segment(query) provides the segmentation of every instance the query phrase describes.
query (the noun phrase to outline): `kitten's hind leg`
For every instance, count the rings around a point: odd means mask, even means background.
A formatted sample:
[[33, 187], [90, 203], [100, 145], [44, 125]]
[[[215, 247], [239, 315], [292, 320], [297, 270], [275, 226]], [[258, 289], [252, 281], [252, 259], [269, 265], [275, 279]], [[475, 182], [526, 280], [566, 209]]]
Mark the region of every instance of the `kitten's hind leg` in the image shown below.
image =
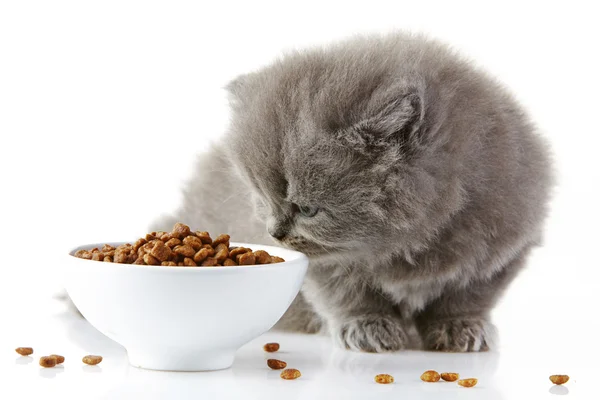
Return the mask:
[[500, 271], [490, 279], [482, 281], [473, 282], [464, 288], [450, 287], [438, 298], [429, 304], [415, 318], [416, 325], [426, 350], [453, 352], [472, 352], [487, 351], [494, 346], [496, 339], [496, 329], [490, 320], [490, 312], [501, 294], [520, 269], [523, 264], [528, 248], [518, 257], [509, 263]]

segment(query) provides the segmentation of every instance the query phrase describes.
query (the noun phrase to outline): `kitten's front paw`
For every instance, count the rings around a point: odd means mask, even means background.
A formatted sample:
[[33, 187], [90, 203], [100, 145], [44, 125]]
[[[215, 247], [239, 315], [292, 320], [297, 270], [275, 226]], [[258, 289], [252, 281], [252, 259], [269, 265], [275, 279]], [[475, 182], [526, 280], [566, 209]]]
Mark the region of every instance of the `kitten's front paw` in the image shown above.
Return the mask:
[[423, 342], [426, 350], [430, 350], [450, 352], [477, 352], [489, 350], [489, 345], [494, 341], [495, 335], [495, 326], [488, 321], [482, 318], [468, 318], [466, 319], [455, 319], [439, 321], [433, 321], [423, 330]]
[[357, 318], [343, 323], [337, 326], [334, 332], [335, 339], [344, 348], [353, 350], [378, 353], [401, 350], [407, 346], [409, 339], [400, 321], [386, 316], [371, 315]]

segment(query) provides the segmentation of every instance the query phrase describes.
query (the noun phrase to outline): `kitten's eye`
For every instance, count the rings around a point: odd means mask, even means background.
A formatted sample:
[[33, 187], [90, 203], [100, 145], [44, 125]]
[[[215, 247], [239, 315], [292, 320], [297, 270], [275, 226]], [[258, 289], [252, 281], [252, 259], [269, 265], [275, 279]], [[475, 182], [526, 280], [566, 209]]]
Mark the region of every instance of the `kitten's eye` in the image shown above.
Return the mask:
[[319, 208], [315, 206], [306, 206], [296, 205], [295, 203], [294, 207], [295, 206], [300, 214], [305, 217], [313, 217], [319, 212]]

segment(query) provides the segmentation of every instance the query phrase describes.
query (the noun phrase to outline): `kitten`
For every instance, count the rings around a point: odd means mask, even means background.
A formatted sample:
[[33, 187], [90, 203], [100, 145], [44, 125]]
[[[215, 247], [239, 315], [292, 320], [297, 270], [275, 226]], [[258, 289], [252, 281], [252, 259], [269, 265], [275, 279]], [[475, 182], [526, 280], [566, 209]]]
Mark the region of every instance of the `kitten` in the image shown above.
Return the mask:
[[327, 331], [344, 348], [373, 352], [395, 351], [409, 346], [409, 325], [414, 324], [425, 349], [459, 352], [488, 350], [495, 336], [489, 312], [522, 267], [530, 250], [539, 243], [552, 181], [548, 146], [536, 133], [525, 112], [500, 84], [440, 43], [418, 36], [399, 33], [391, 35], [359, 37], [329, 47], [291, 53], [264, 69], [242, 76], [229, 84], [232, 123], [224, 139], [200, 159], [195, 174], [185, 192], [185, 200], [178, 212], [153, 226], [167, 230], [176, 220], [217, 233], [228, 232], [238, 241], [280, 245], [301, 251], [310, 256], [310, 267], [301, 293], [277, 327], [304, 332]]

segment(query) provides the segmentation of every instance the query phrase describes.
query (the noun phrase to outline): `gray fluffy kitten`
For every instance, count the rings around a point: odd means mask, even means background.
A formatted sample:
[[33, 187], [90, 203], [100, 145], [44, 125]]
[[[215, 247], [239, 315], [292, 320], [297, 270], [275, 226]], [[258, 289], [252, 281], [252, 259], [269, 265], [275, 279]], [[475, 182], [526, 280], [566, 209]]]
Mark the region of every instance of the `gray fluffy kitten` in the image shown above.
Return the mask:
[[495, 337], [489, 313], [504, 290], [518, 273], [532, 247], [539, 243], [551, 185], [549, 151], [522, 109], [501, 85], [441, 44], [419, 36], [398, 34], [382, 37], [359, 37], [333, 46], [289, 54], [264, 69], [242, 76], [229, 85], [232, 123], [224, 139], [200, 159], [179, 212], [153, 226], [166, 230], [177, 220], [214, 233], [228, 232], [238, 241], [281, 245], [307, 253], [311, 263], [301, 294], [278, 324], [278, 328], [306, 332], [327, 331], [344, 348], [374, 352], [393, 351], [408, 347], [411, 327], [415, 327], [424, 349], [461, 352], [487, 350]]

